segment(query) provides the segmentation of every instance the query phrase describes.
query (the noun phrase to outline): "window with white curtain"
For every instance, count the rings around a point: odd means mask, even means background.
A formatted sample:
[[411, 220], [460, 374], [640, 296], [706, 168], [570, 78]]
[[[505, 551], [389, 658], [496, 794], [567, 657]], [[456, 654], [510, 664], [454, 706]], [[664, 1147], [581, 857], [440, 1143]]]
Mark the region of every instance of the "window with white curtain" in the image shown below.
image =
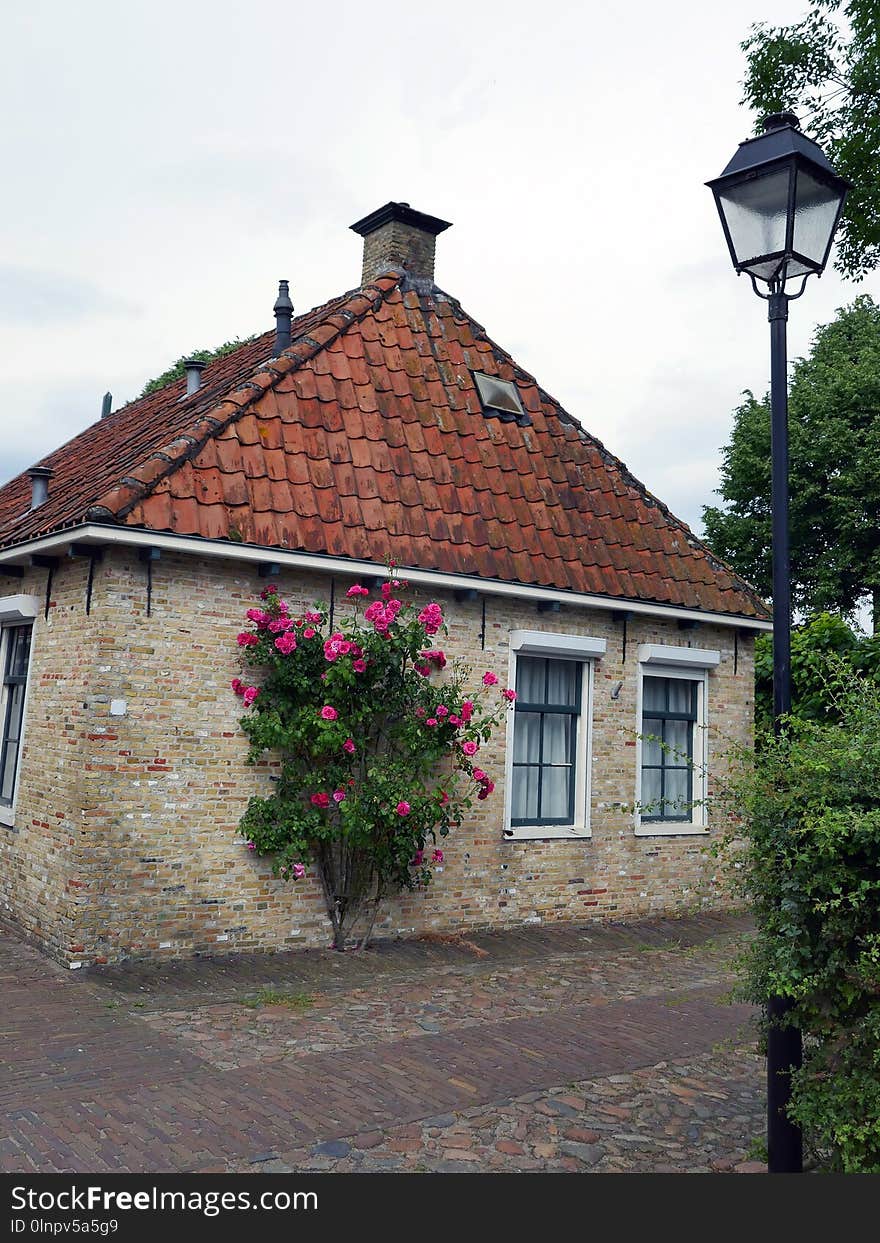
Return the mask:
[[606, 652], [606, 640], [583, 635], [514, 629], [510, 636], [511, 661], [510, 682], [517, 694], [514, 708], [508, 719], [505, 836], [510, 839], [589, 837], [591, 710], [594, 662]]
[[0, 687], [0, 722], [2, 726], [0, 737], [0, 808], [10, 809], [13, 805], [18, 768], [24, 716], [24, 706], [31, 646], [32, 624], [4, 626], [0, 632], [0, 668], [3, 672]]
[[511, 826], [536, 825], [570, 825], [574, 823], [577, 763], [578, 726], [582, 699], [582, 667], [581, 662], [534, 656], [523, 656], [517, 659], [511, 802]]
[[720, 664], [719, 650], [670, 645], [642, 644], [639, 648], [639, 672], [635, 834], [643, 835], [702, 833], [707, 832], [708, 744], [710, 672]]

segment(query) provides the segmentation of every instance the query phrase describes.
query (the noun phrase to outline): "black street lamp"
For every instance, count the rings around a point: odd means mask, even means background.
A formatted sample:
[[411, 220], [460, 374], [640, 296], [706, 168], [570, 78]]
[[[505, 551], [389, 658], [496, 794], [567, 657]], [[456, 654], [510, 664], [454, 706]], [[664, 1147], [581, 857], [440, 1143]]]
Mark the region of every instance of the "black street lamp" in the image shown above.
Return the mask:
[[[713, 192], [735, 270], [749, 274], [755, 293], [767, 301], [771, 331], [772, 582], [774, 722], [777, 734], [791, 706], [790, 626], [791, 622], [788, 462], [787, 325], [789, 301], [801, 296], [809, 275], [823, 272], [850, 183], [836, 174], [818, 145], [800, 132], [798, 119], [789, 112], [767, 117], [762, 135], [743, 142], [719, 178], [707, 183]], [[801, 1032], [784, 1020], [791, 1004], [782, 997], [768, 999], [767, 1104], [767, 1142], [770, 1173], [802, 1172], [802, 1142], [800, 1130], [785, 1115], [791, 1089], [791, 1071], [801, 1066]], [[787, 292], [787, 283], [800, 280], [796, 294]]]

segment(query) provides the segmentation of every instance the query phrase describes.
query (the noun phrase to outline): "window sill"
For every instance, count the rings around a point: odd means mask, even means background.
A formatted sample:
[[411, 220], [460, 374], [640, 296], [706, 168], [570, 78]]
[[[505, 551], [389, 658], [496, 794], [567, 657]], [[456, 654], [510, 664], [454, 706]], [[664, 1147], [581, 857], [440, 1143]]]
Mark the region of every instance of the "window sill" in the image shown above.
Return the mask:
[[555, 825], [551, 826], [520, 826], [510, 829], [504, 829], [503, 840], [509, 842], [525, 840], [582, 840], [591, 838], [591, 831], [588, 827], [578, 826], [573, 827]]
[[661, 822], [649, 822], [645, 824], [637, 823], [634, 828], [635, 835], [641, 837], [664, 836], [694, 836], [707, 835], [710, 831], [705, 825], [689, 823], [673, 822], [665, 824]]
[[14, 814], [14, 809], [10, 807], [4, 807], [0, 806], [0, 826], [11, 828], [14, 828], [15, 819]]

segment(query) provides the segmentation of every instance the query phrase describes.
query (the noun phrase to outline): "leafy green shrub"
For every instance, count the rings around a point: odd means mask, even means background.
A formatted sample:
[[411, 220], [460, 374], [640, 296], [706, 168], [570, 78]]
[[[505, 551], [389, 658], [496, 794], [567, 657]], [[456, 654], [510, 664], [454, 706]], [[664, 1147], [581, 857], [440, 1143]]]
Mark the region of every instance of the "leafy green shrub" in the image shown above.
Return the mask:
[[[254, 627], [239, 634], [238, 643], [246, 663], [260, 670], [259, 687], [233, 678], [232, 687], [250, 711], [240, 721], [250, 743], [250, 762], [261, 760], [267, 750], [280, 756], [280, 771], [270, 797], [252, 797], [239, 829], [251, 850], [272, 857], [274, 875], [286, 881], [301, 881], [313, 865], [321, 882], [336, 949], [342, 949], [364, 907], [371, 917], [362, 945], [368, 940], [379, 901], [390, 892], [427, 886], [444, 853], [437, 845], [474, 803], [490, 796], [495, 784], [479, 765], [478, 752], [516, 697], [488, 670], [471, 691], [469, 668], [447, 660], [434, 637], [445, 628], [440, 607], [435, 602], [420, 609], [399, 599], [407, 584], [390, 578], [361, 613], [360, 605], [371, 593], [357, 583], [347, 591], [355, 610], [330, 634], [326, 609], [317, 606], [296, 619], [271, 585], [262, 592], [263, 605], [246, 613]], [[435, 675], [446, 668], [443, 682], [436, 686]], [[428, 840], [435, 846], [428, 859]]]
[[195, 350], [179, 358], [173, 363], [160, 375], [147, 382], [139, 395], [139, 399], [149, 395], [163, 388], [175, 380], [183, 377], [185, 373], [185, 363], [190, 359], [210, 363], [231, 353], [255, 339], [255, 334], [242, 338], [236, 338], [210, 350], [205, 349]]
[[[880, 636], [858, 634], [841, 616], [825, 612], [817, 614], [791, 631], [791, 664], [793, 713], [802, 719], [825, 720], [836, 712], [834, 688], [848, 669], [880, 680]], [[771, 729], [773, 718], [773, 645], [772, 634], [759, 635], [755, 644], [756, 704], [756, 723], [759, 735]]]
[[832, 661], [827, 697], [833, 711], [823, 719], [789, 718], [780, 737], [766, 736], [752, 761], [743, 754], [727, 792], [734, 824], [725, 846], [738, 889], [755, 910], [758, 934], [747, 955], [744, 993], [760, 1005], [773, 995], [791, 1000], [791, 1021], [804, 1031], [804, 1067], [794, 1075], [790, 1114], [804, 1130], [805, 1140], [827, 1168], [851, 1172], [880, 1172], [880, 686], [872, 679], [861, 677]]

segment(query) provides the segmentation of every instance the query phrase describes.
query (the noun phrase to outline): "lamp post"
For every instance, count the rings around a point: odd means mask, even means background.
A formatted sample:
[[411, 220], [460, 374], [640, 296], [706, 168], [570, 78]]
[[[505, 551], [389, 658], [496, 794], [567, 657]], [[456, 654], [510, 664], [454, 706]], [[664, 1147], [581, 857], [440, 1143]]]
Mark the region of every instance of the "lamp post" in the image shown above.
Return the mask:
[[[823, 272], [850, 183], [837, 175], [817, 144], [801, 133], [796, 116], [786, 112], [767, 117], [762, 135], [743, 142], [720, 176], [706, 184], [712, 190], [734, 267], [750, 276], [754, 292], [767, 301], [771, 336], [772, 575], [774, 728], [778, 734], [791, 707], [790, 625], [791, 609], [789, 532], [787, 350], [788, 302], [802, 295], [809, 275]], [[802, 1172], [801, 1130], [787, 1118], [786, 1108], [791, 1094], [791, 1072], [801, 1065], [801, 1033], [785, 1019], [791, 1003], [783, 997], [768, 998], [767, 1103], [767, 1142], [770, 1173]], [[800, 282], [796, 292], [789, 292], [790, 284]]]

